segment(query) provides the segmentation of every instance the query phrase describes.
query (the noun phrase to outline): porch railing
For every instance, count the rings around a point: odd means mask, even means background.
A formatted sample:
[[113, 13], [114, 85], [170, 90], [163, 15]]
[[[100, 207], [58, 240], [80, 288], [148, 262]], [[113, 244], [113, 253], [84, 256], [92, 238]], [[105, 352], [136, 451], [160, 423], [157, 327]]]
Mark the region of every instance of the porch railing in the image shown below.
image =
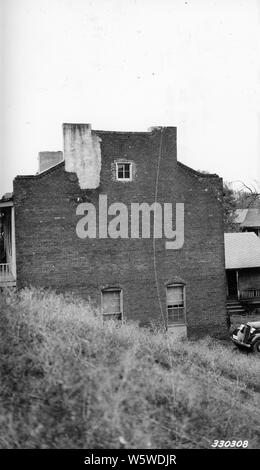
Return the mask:
[[0, 279], [3, 280], [9, 280], [13, 279], [12, 270], [12, 268], [11, 263], [1, 263], [0, 266]]
[[248, 289], [240, 291], [240, 300], [247, 300], [259, 298], [260, 300], [260, 289], [255, 289], [251, 288], [253, 289]]

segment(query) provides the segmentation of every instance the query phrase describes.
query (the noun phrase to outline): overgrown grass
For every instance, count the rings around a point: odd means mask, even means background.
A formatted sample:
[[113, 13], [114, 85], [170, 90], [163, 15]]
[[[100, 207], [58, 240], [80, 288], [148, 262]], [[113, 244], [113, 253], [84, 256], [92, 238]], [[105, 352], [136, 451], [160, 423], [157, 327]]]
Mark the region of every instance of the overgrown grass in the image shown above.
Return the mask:
[[214, 440], [248, 440], [250, 448], [259, 448], [260, 439], [259, 384], [259, 359], [255, 356], [234, 351], [231, 345], [207, 338], [199, 341], [186, 341], [174, 343], [162, 332], [152, 333], [133, 325], [118, 326], [111, 322], [103, 323], [99, 313], [89, 304], [70, 295], [63, 296], [41, 290], [27, 289], [17, 294], [8, 293], [0, 299], [0, 351], [1, 355], [0, 426], [0, 448], [117, 448], [124, 445], [128, 448], [209, 448]]

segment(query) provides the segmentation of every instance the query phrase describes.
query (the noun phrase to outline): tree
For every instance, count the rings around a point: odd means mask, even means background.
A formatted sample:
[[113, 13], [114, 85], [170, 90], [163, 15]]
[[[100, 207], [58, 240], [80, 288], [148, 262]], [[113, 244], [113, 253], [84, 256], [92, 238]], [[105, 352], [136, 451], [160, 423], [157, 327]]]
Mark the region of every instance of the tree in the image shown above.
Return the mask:
[[[225, 232], [236, 232], [240, 231], [239, 225], [236, 221], [237, 215], [236, 211], [239, 209], [244, 209], [255, 208], [260, 209], [260, 182], [256, 181], [250, 186], [241, 181], [234, 181], [230, 182], [224, 182], [223, 187], [223, 207], [224, 229]], [[209, 171], [198, 170], [200, 173], [209, 174]], [[237, 189], [233, 189], [234, 184], [236, 183]]]
[[[240, 230], [239, 224], [235, 223], [236, 215], [236, 210], [241, 209], [260, 208], [260, 184], [256, 182], [256, 184], [249, 186], [241, 181], [235, 181], [231, 183], [225, 182], [223, 186], [223, 198], [224, 220], [224, 232], [236, 232]], [[231, 185], [234, 183], [240, 183], [240, 188], [234, 190]]]
[[236, 194], [237, 204], [238, 208], [244, 209], [249, 208], [255, 208], [260, 209], [260, 183], [258, 182], [257, 182], [253, 185], [249, 186], [244, 183], [240, 181], [236, 182], [241, 184], [239, 185], [241, 185], [240, 189], [236, 190]]
[[237, 202], [236, 194], [234, 190], [232, 189], [228, 183], [224, 183], [223, 188], [223, 209], [224, 227], [224, 231], [227, 232], [231, 232], [238, 231], [238, 228], [236, 222], [235, 224], [236, 214], [236, 210], [238, 209]]

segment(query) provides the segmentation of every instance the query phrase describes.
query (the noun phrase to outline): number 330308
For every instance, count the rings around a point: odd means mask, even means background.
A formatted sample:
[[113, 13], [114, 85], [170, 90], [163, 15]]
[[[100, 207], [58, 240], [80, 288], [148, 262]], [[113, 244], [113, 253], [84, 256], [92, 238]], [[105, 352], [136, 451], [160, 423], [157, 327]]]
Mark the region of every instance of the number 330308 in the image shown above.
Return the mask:
[[245, 441], [240, 440], [236, 441], [236, 440], [229, 441], [219, 440], [214, 440], [213, 445], [212, 443], [211, 447], [216, 448], [247, 448], [248, 446], [248, 441], [244, 440]]

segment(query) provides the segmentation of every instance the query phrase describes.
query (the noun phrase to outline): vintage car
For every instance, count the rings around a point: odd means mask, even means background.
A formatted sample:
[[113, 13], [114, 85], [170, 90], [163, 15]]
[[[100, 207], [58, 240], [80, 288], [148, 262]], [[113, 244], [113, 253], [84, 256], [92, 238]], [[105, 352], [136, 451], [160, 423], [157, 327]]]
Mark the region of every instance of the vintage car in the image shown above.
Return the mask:
[[239, 349], [248, 350], [255, 352], [260, 354], [260, 321], [253, 322], [247, 322], [246, 324], [242, 324], [232, 332], [231, 338], [233, 342]]

